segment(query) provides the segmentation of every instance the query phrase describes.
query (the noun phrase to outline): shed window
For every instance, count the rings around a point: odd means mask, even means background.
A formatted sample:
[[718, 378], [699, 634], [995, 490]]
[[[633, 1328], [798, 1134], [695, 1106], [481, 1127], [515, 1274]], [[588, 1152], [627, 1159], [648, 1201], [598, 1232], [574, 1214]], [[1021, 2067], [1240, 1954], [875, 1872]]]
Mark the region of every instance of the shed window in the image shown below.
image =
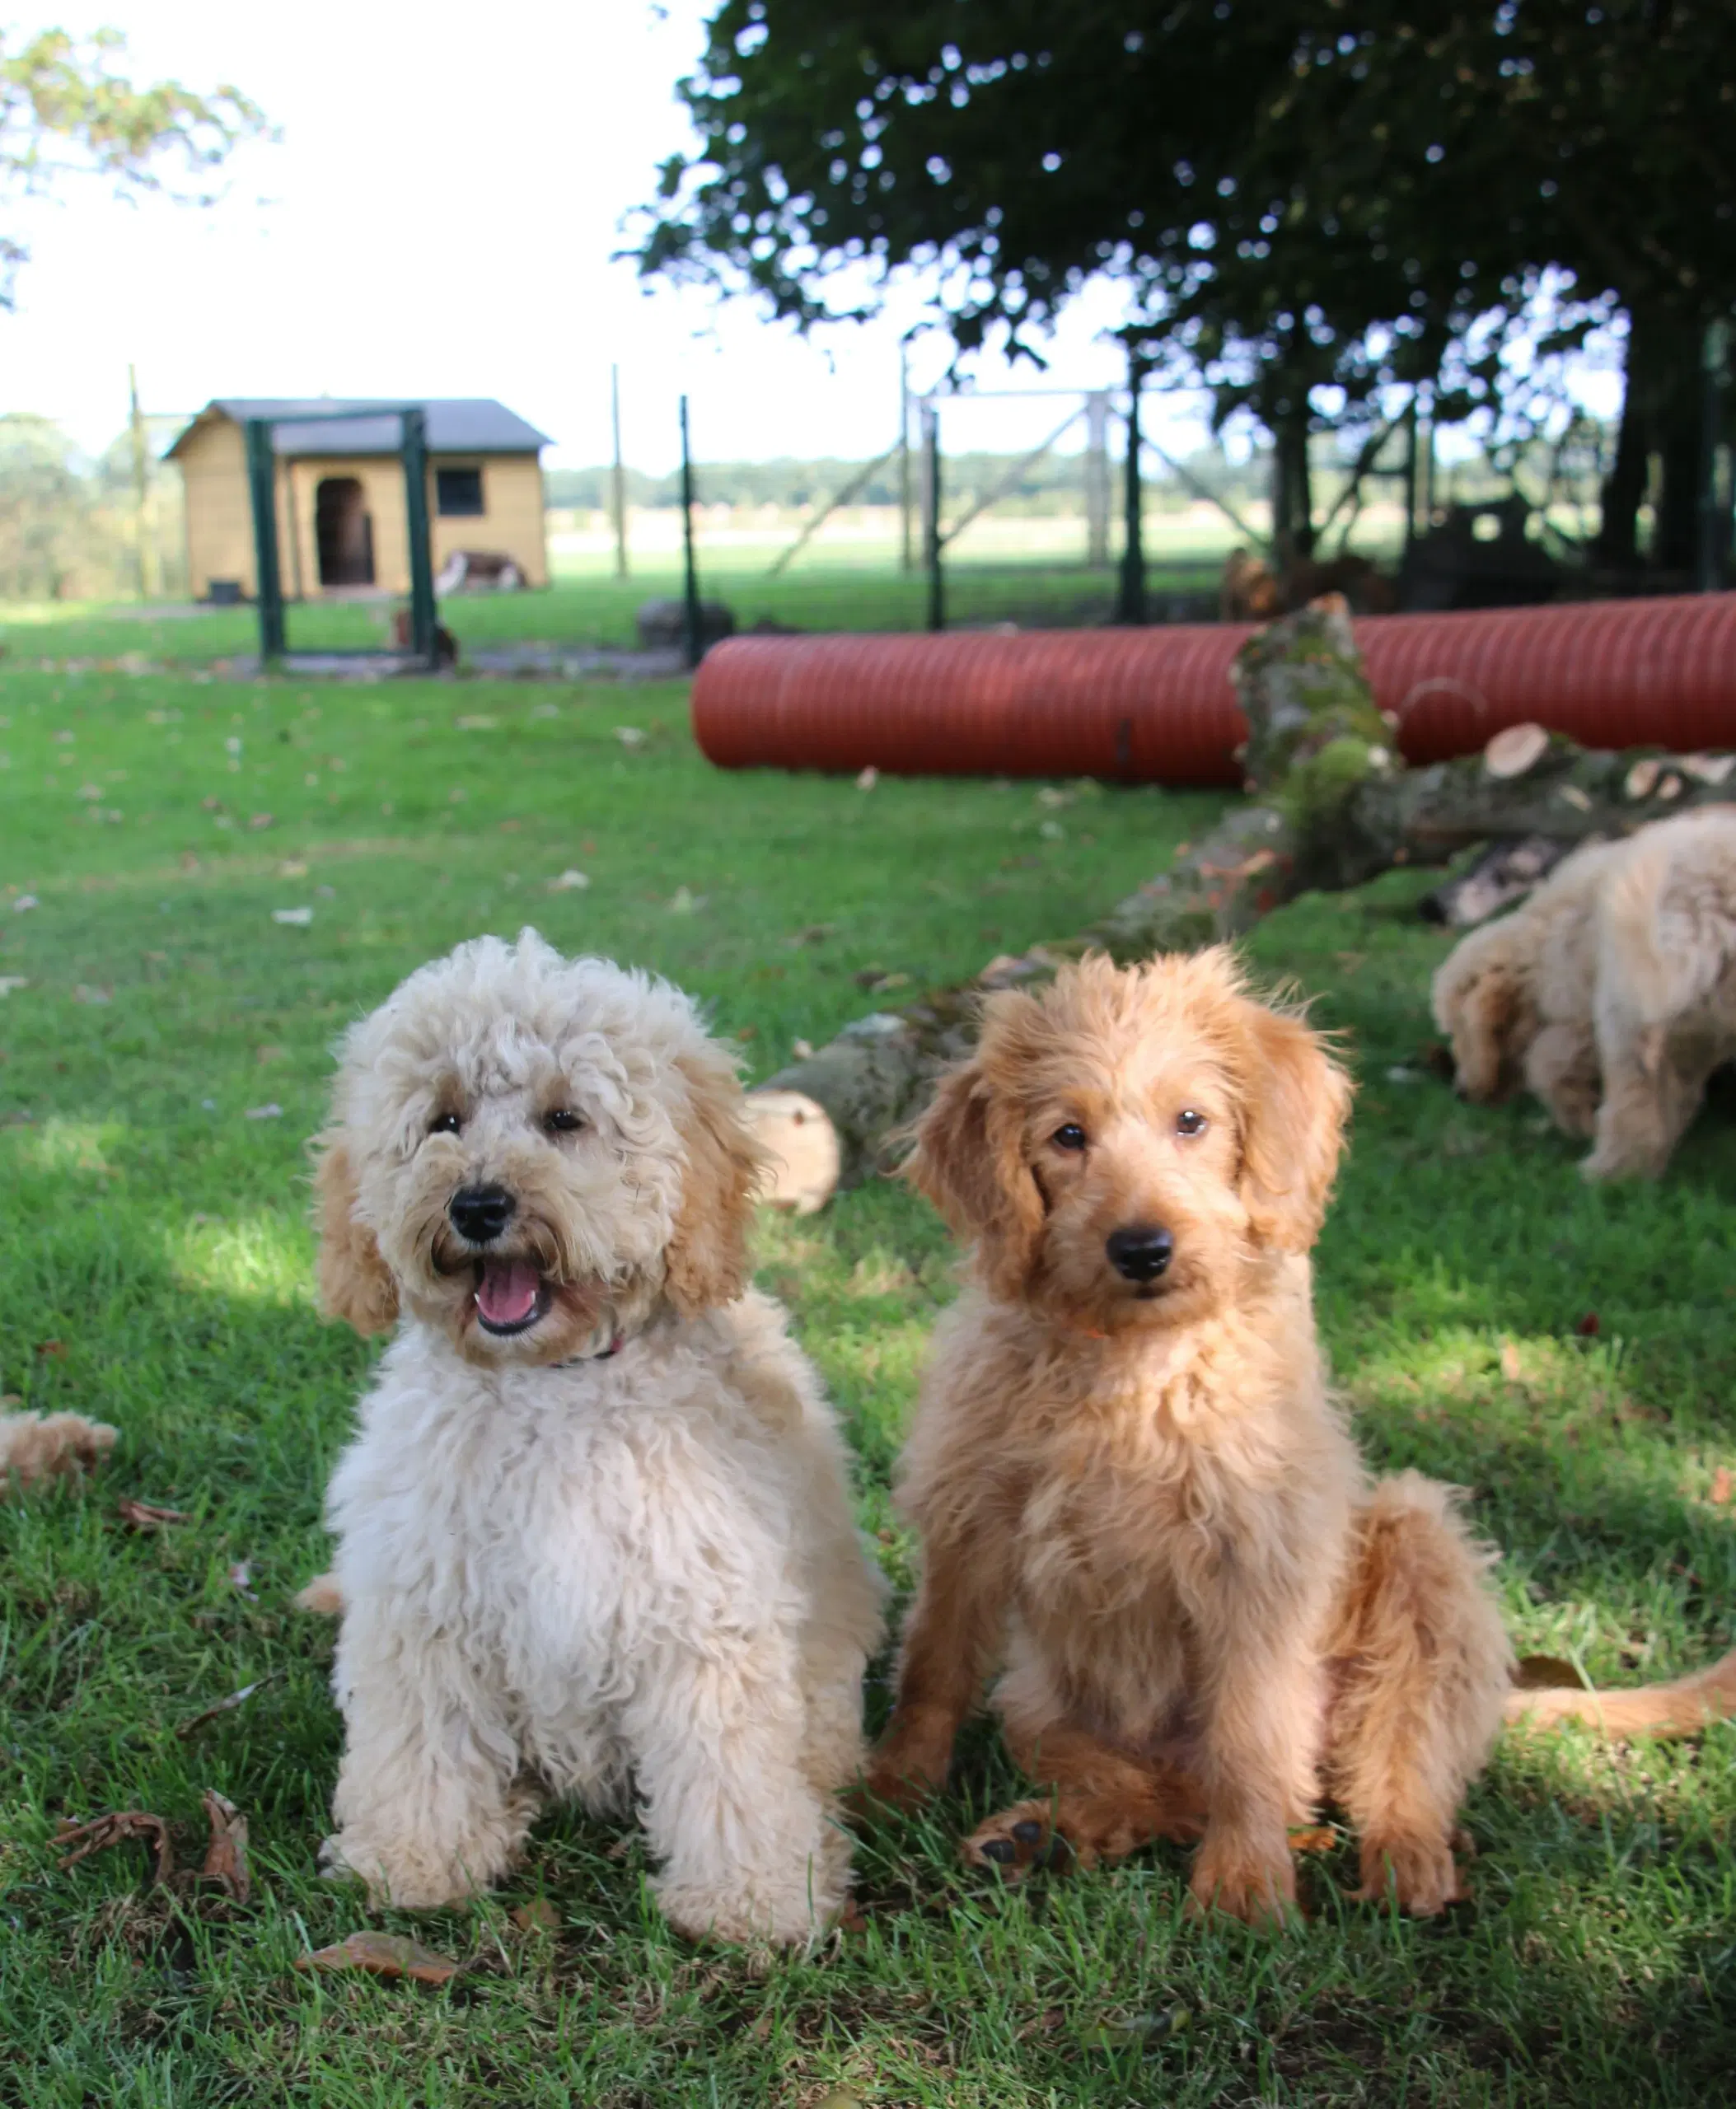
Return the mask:
[[442, 467], [436, 470], [437, 509], [441, 517], [481, 517], [485, 513], [482, 471], [480, 467]]

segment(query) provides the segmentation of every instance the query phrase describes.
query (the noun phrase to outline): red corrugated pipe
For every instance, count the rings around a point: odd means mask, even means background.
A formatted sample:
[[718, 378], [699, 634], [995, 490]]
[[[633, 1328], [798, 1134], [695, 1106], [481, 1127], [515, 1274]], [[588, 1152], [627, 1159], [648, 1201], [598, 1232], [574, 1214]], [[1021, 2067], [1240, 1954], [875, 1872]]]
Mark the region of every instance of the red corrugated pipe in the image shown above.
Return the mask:
[[[1233, 753], [1246, 730], [1229, 680], [1230, 664], [1249, 627], [1228, 624], [1120, 629], [736, 638], [709, 652], [693, 685], [692, 722], [700, 747], [715, 765], [857, 772], [868, 765], [891, 773], [1098, 778], [1182, 787], [1238, 784]], [[1501, 727], [1532, 719], [1597, 748], [1654, 744], [1676, 751], [1736, 745], [1736, 594], [1358, 620], [1355, 628], [1379, 704], [1400, 718], [1400, 747], [1413, 765], [1476, 751]]]

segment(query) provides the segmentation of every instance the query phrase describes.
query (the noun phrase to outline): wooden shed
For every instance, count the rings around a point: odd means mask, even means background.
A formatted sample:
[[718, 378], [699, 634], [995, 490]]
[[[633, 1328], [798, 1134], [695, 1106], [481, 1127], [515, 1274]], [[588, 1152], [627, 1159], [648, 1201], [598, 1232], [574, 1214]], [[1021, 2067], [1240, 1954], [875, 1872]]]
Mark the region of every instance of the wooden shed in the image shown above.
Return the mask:
[[[257, 585], [244, 432], [248, 421], [380, 409], [380, 417], [281, 424], [274, 437], [282, 589], [290, 601], [367, 591], [402, 594], [409, 589], [404, 482], [396, 402], [322, 399], [213, 399], [167, 451], [184, 477], [190, 590], [198, 600], [255, 598]], [[548, 438], [492, 398], [425, 400], [433, 564], [437, 573], [455, 552], [497, 554], [511, 558], [532, 587], [549, 582], [540, 452]]]

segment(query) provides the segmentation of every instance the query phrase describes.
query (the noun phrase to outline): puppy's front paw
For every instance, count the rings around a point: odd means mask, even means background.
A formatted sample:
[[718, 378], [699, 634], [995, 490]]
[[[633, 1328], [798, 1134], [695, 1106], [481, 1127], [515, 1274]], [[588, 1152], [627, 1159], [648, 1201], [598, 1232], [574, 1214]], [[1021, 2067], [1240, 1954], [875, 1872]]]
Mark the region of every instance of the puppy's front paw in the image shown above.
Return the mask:
[[1032, 1799], [1015, 1804], [988, 1820], [962, 1842], [961, 1854], [967, 1865], [992, 1868], [1005, 1880], [1016, 1880], [1040, 1869], [1065, 1873], [1075, 1864], [1088, 1868], [1095, 1866], [1098, 1855], [1088, 1843], [1074, 1841], [1056, 1824], [1053, 1802], [1046, 1799]]
[[821, 1909], [819, 1898], [812, 1907], [806, 1894], [766, 1901], [737, 1891], [721, 1892], [700, 1885], [657, 1882], [653, 1885], [665, 1916], [675, 1930], [690, 1939], [744, 1945], [768, 1941], [785, 1948], [807, 1945], [822, 1934], [835, 1915], [835, 1908]]
[[1287, 1846], [1266, 1854], [1235, 1841], [1216, 1845], [1209, 1836], [1196, 1855], [1191, 1882], [1190, 1915], [1200, 1918], [1214, 1912], [1232, 1916], [1261, 1931], [1278, 1931], [1299, 1915], [1296, 1900], [1294, 1866]]
[[367, 1884], [370, 1902], [407, 1910], [432, 1910], [458, 1903], [474, 1895], [480, 1886], [470, 1881], [462, 1868], [442, 1864], [412, 1852], [387, 1848], [346, 1831], [325, 1838], [320, 1849], [319, 1863], [323, 1878], [335, 1881], [359, 1879]]
[[894, 1721], [872, 1756], [862, 1780], [847, 1799], [855, 1813], [872, 1813], [873, 1804], [905, 1813], [924, 1805], [943, 1789], [951, 1760], [951, 1735], [927, 1729], [918, 1720]]
[[1419, 1917], [1433, 1916], [1467, 1895], [1453, 1859], [1453, 1840], [1439, 1835], [1364, 1839], [1360, 1853], [1361, 1886], [1355, 1893], [1359, 1901], [1383, 1904], [1395, 1895], [1401, 1911]]

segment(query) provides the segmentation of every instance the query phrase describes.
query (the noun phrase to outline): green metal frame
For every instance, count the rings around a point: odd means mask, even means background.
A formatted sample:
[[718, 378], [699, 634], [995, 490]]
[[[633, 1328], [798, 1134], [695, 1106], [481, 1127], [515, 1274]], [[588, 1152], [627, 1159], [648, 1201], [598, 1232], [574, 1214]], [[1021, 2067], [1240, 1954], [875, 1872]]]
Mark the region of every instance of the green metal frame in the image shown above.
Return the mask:
[[285, 614], [277, 528], [274, 433], [278, 426], [358, 421], [395, 415], [400, 424], [400, 455], [405, 476], [412, 653], [432, 671], [438, 671], [438, 614], [433, 584], [428, 489], [428, 456], [425, 410], [419, 405], [386, 405], [361, 409], [297, 413], [272, 419], [248, 419], [245, 424], [246, 452], [254, 531], [261, 659], [267, 666], [280, 662], [287, 651]]

